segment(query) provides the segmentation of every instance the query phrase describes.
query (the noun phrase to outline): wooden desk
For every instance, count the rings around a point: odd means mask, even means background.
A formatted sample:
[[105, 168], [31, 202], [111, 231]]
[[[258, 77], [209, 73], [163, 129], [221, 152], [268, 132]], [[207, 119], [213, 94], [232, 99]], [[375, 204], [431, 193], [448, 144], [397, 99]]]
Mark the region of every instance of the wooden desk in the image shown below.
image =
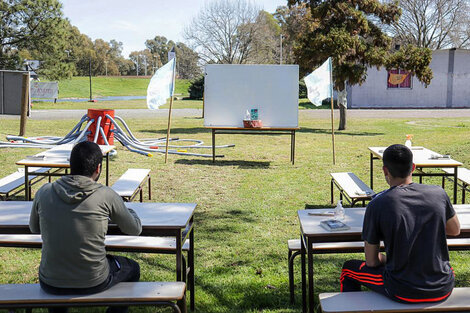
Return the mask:
[[281, 135], [286, 134], [291, 136], [291, 151], [290, 160], [294, 165], [295, 159], [295, 132], [301, 128], [298, 127], [294, 128], [272, 127], [251, 128], [235, 127], [217, 127], [207, 126], [206, 128], [212, 129], [212, 146], [213, 162], [215, 162], [216, 153], [215, 150], [215, 134], [240, 134], [263, 135]]
[[[176, 281], [183, 281], [183, 272], [182, 259], [182, 247], [186, 239], [189, 239], [190, 243], [188, 255], [188, 264], [194, 264], [194, 230], [193, 215], [197, 205], [194, 203], [137, 203], [127, 202], [126, 206], [134, 210], [141, 219], [142, 227], [142, 231], [141, 236], [167, 236], [176, 238]], [[0, 204], [0, 234], [30, 234], [29, 223], [29, 218], [32, 206], [32, 201], [2, 201]], [[192, 269], [188, 277], [191, 294], [191, 307], [194, 307], [194, 269]], [[110, 224], [108, 228], [108, 234], [123, 234], [115, 224]]]
[[[453, 203], [457, 204], [457, 196], [458, 186], [457, 173], [458, 167], [462, 166], [462, 163], [452, 159], [433, 159], [432, 156], [442, 156], [442, 155], [426, 148], [416, 146], [411, 148], [413, 155], [413, 162], [416, 167], [416, 171], [412, 174], [419, 177], [419, 182], [422, 183], [422, 177], [426, 176], [453, 177], [454, 182], [453, 199]], [[378, 160], [383, 158], [383, 152], [388, 147], [369, 147], [370, 155], [370, 188], [373, 189], [373, 164], [374, 160]], [[424, 168], [434, 168], [438, 169], [443, 168], [454, 168], [453, 174], [449, 174], [444, 172], [440, 173], [428, 173], [424, 172]]]
[[[365, 212], [365, 208], [346, 208], [344, 223], [351, 227], [348, 231], [329, 232], [320, 226], [321, 221], [328, 218], [324, 216], [317, 216], [307, 215], [312, 210], [298, 210], [298, 216], [300, 224], [301, 242], [301, 257], [302, 279], [302, 298], [303, 312], [307, 312], [307, 299], [308, 301], [308, 312], [314, 313], [314, 283], [313, 254], [312, 245], [315, 243], [338, 242], [357, 241], [362, 241], [362, 226]], [[461, 232], [459, 236], [451, 238], [470, 238], [470, 205], [453, 205], [461, 224]], [[307, 254], [308, 294], [307, 292], [306, 267], [305, 257]], [[314, 210], [317, 213], [324, 211], [331, 211], [331, 207], [327, 209]]]
[[[70, 154], [73, 148], [74, 144], [65, 144], [63, 145], [59, 145], [51, 149], [39, 153], [29, 158], [28, 157], [16, 162], [17, 165], [23, 165], [25, 168], [24, 172], [25, 176], [25, 200], [31, 200], [31, 195], [29, 191], [29, 182], [28, 178], [29, 174], [33, 174], [28, 171], [28, 167], [47, 167], [60, 169], [64, 169], [66, 170], [65, 174], [56, 172], [52, 173], [42, 173], [40, 174], [34, 173], [34, 175], [49, 176], [61, 176], [67, 174], [67, 171], [70, 167]], [[109, 153], [116, 148], [112, 145], [100, 145], [101, 150], [106, 161], [106, 185], [109, 186]]]

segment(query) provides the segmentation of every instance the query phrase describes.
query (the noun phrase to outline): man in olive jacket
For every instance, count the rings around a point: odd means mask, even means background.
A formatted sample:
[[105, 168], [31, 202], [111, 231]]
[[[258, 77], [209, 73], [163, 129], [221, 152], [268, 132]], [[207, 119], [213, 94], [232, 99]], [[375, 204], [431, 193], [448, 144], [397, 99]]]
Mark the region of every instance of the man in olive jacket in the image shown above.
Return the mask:
[[[34, 200], [30, 217], [30, 228], [32, 233], [41, 233], [43, 243], [41, 261], [39, 269], [39, 279], [41, 287], [48, 293], [59, 294], [90, 294], [105, 290], [122, 281], [138, 281], [140, 277], [140, 268], [138, 263], [126, 257], [107, 255], [105, 248], [105, 238], [110, 220], [118, 225], [121, 231], [130, 235], [139, 235], [142, 229], [140, 220], [134, 211], [127, 208], [119, 195], [110, 188], [97, 183], [101, 172], [102, 152], [98, 145], [92, 142], [81, 142], [73, 148], [70, 159], [71, 175], [64, 176], [55, 182], [47, 184], [40, 188]], [[107, 312], [127, 312], [127, 307], [110, 307]], [[67, 312], [67, 308], [57, 308], [48, 310], [52, 312]]]

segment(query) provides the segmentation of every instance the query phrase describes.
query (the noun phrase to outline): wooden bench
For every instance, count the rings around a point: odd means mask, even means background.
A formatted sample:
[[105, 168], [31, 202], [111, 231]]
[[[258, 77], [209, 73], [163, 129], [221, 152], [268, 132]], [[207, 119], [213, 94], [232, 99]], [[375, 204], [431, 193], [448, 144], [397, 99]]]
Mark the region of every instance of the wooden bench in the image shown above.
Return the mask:
[[[364, 241], [359, 242], [343, 242], [321, 243], [315, 243], [313, 246], [313, 253], [316, 254], [350, 253], [362, 253], [364, 250]], [[293, 305], [295, 301], [294, 288], [294, 260], [296, 256], [300, 255], [301, 251], [301, 244], [300, 239], [292, 239], [288, 241], [288, 266], [289, 280], [290, 300]], [[454, 250], [459, 251], [466, 250], [470, 250], [470, 239], [460, 238], [453, 239], [447, 239], [447, 242], [449, 250]], [[383, 243], [381, 243], [381, 251], [384, 251]]]
[[344, 172], [340, 173], [330, 173], [331, 177], [331, 203], [334, 203], [334, 199], [333, 190], [335, 185], [339, 189], [340, 193], [340, 200], [343, 200], [343, 195], [351, 206], [354, 206], [356, 202], [361, 201], [363, 206], [365, 206], [365, 201], [370, 201], [375, 194], [375, 192], [370, 188], [361, 180], [353, 173], [349, 172]]
[[[0, 179], [0, 200], [4, 199], [5, 200], [11, 196], [18, 194], [24, 190], [25, 177], [24, 173], [24, 169], [18, 169], [18, 171]], [[45, 178], [45, 176], [28, 175], [29, 184], [28, 188]], [[35, 168], [33, 167], [28, 170], [33, 173], [46, 173], [50, 171], [50, 168]], [[21, 190], [20, 187], [23, 187]]]
[[[115, 235], [107, 235], [105, 241], [107, 251], [126, 252], [148, 253], [167, 254], [174, 254], [176, 251], [176, 239], [171, 237], [159, 237], [137, 236]], [[33, 248], [42, 248], [42, 242], [41, 235], [37, 234], [22, 235], [10, 234], [6, 234], [4, 235], [0, 235], [0, 247]], [[192, 262], [186, 266], [186, 260], [183, 255], [182, 262], [183, 260], [182, 268], [186, 270], [183, 271], [183, 280], [188, 282], [188, 289], [191, 293], [191, 300], [190, 302], [191, 310], [194, 310], [194, 263]], [[182, 247], [183, 251], [189, 252], [189, 240], [186, 240]]]
[[350, 313], [381, 312], [386, 313], [397, 312], [455, 312], [470, 311], [470, 288], [455, 288], [449, 298], [442, 302], [438, 303], [420, 303], [406, 304], [396, 302], [378, 293], [370, 291], [349, 292], [337, 293], [321, 293], [319, 296], [322, 312], [327, 313]]
[[124, 201], [132, 201], [139, 192], [140, 196], [140, 202], [143, 202], [143, 186], [146, 180], [148, 182], [149, 200], [151, 200], [151, 186], [150, 169], [129, 169], [110, 187], [115, 191], [122, 197]]
[[[466, 168], [458, 168], [457, 174], [457, 178], [460, 183], [459, 185], [462, 189], [462, 204], [466, 203], [465, 202], [465, 195], [466, 191], [470, 191], [470, 170]], [[442, 170], [448, 174], [454, 174], [454, 169], [452, 168], [442, 168]], [[443, 177], [442, 180], [442, 185], [443, 189], [445, 186], [445, 178], [446, 178], [451, 181], [453, 181], [453, 179], [449, 177]]]
[[0, 285], [0, 309], [15, 309], [24, 308], [28, 309], [37, 308], [48, 308], [60, 306], [71, 307], [110, 306], [168, 306], [173, 308], [174, 312], [186, 312], [186, 305], [185, 292], [186, 286], [184, 282], [122, 282], [105, 291], [99, 293], [88, 295], [57, 295], [49, 294], [43, 291], [39, 284], [8, 284]]

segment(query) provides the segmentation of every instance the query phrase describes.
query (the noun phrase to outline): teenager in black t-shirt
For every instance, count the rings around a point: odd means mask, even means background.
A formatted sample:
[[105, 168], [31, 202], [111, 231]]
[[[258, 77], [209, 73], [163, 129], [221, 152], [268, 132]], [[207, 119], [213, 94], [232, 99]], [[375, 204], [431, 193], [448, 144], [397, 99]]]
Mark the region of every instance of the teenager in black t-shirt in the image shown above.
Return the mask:
[[[390, 189], [378, 194], [367, 206], [363, 226], [363, 238], [365, 242], [365, 261], [351, 260], [344, 263], [341, 278], [341, 291], [359, 291], [363, 285], [396, 301], [409, 303], [436, 302], [444, 300], [450, 295], [454, 286], [454, 273], [449, 261], [446, 235], [457, 236], [460, 232], [460, 223], [445, 191], [437, 186], [416, 184], [412, 182], [411, 174], [415, 167], [412, 161], [413, 156], [411, 150], [402, 145], [392, 145], [385, 150], [383, 156], [383, 172]], [[386, 255], [379, 253], [380, 241], [384, 242]]]

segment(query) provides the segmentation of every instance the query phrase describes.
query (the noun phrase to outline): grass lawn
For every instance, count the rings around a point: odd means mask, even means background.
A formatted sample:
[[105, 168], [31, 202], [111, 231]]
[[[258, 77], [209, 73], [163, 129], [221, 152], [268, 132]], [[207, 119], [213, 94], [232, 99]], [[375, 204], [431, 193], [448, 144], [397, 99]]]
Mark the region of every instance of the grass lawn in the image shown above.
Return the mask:
[[[152, 185], [153, 202], [196, 202], [198, 206], [195, 216], [196, 312], [272, 312], [283, 313], [300, 311], [300, 258], [296, 263], [296, 306], [289, 305], [287, 258], [287, 239], [299, 238], [299, 226], [296, 211], [304, 208], [306, 204], [329, 208], [330, 172], [353, 171], [367, 183], [369, 175], [369, 159], [368, 146], [384, 146], [405, 141], [405, 134], [414, 134], [413, 144], [424, 146], [443, 154], [448, 154], [468, 167], [470, 163], [469, 119], [348, 119], [348, 130], [336, 133], [337, 164], [332, 166], [330, 125], [328, 119], [309, 119], [300, 114], [300, 130], [296, 138], [296, 165], [289, 163], [289, 136], [220, 135], [217, 144], [235, 143], [236, 147], [218, 151], [225, 154], [225, 158], [217, 160], [214, 165], [209, 159], [170, 155], [166, 166], [162, 154], [149, 158], [127, 151], [118, 143], [118, 154], [111, 162], [111, 184], [129, 167], [150, 168], [153, 176]], [[0, 283], [36, 282], [40, 251], [24, 249], [0, 248]], [[361, 254], [334, 254], [315, 257], [315, 293], [339, 290], [339, 276], [342, 263], [349, 258], [363, 258]], [[142, 281], [174, 280], [174, 260], [172, 256], [145, 254], [126, 254], [138, 260], [142, 268]], [[203, 128], [203, 120], [199, 118], [173, 118], [172, 136], [183, 138], [200, 139], [210, 144], [211, 133]], [[65, 135], [77, 121], [73, 120], [55, 121], [32, 121], [28, 122], [27, 136]], [[163, 137], [166, 131], [166, 119], [126, 119], [137, 138]], [[16, 170], [15, 161], [39, 151], [32, 149], [0, 149], [0, 178]], [[455, 271], [457, 287], [470, 286], [469, 252], [451, 252], [451, 262]], [[19, 120], [0, 120], [0, 140], [4, 140], [5, 135], [19, 133]], [[374, 188], [378, 191], [387, 187], [380, 173], [380, 165], [376, 162]], [[102, 309], [75, 309], [70, 312], [102, 312]], [[150, 308], [132, 308], [131, 312], [155, 312]], [[440, 184], [440, 178], [426, 178], [425, 183]], [[447, 192], [451, 194], [449, 183]]]
[[[147, 88], [150, 81], [150, 77], [134, 77], [116, 76], [110, 77], [100, 76], [98, 77], [92, 77], [92, 93], [94, 98], [108, 96], [145, 96], [147, 92]], [[73, 78], [59, 81], [59, 98], [89, 98], [89, 77], [73, 77]], [[188, 95], [187, 90], [191, 81], [184, 79], [176, 79], [175, 94]]]
[[[87, 101], [81, 102], [74, 102], [68, 101], [55, 103], [51, 102], [33, 102], [33, 110], [47, 110], [54, 109], [58, 110], [71, 109], [87, 109], [91, 107], [101, 107], [111, 109], [147, 109], [146, 99], [141, 100], [134, 100], [112, 101], [101, 101], [91, 104]], [[178, 109], [202, 109], [203, 105], [203, 100], [194, 100], [185, 99], [181, 100], [173, 100], [173, 108]], [[306, 109], [330, 109], [330, 107], [325, 105], [318, 107], [314, 106], [308, 99], [299, 99], [299, 109], [303, 110]], [[169, 99], [167, 103], [160, 108], [164, 109], [169, 109]]]
[[[120, 109], [148, 109], [147, 104], [145, 99], [141, 100], [136, 100], [114, 101], [99, 101], [95, 103], [91, 103], [86, 101], [82, 102], [60, 102], [56, 103], [50, 102], [34, 102], [32, 106], [33, 110], [73, 110], [93, 108]], [[202, 109], [202, 100], [173, 100], [173, 109]], [[160, 108], [165, 109], [169, 109], [169, 99], [166, 104], [161, 106]]]

